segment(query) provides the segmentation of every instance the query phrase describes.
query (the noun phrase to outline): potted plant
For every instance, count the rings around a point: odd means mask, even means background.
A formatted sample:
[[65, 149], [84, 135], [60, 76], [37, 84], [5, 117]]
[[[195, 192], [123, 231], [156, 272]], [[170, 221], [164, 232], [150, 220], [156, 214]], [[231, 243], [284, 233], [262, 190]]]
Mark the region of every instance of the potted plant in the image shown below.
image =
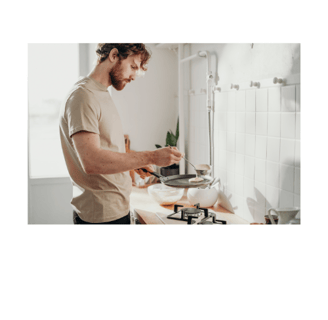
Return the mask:
[[[165, 147], [172, 146], [172, 147], [176, 147], [179, 136], [179, 118], [178, 118], [176, 130], [176, 132], [174, 135], [171, 129], [167, 133], [166, 139], [166, 143]], [[172, 164], [172, 165], [165, 167], [161, 167], [160, 172], [161, 170], [161, 175], [165, 176], [178, 175], [179, 175], [179, 164]], [[163, 147], [155, 143], [156, 148], [161, 148]]]

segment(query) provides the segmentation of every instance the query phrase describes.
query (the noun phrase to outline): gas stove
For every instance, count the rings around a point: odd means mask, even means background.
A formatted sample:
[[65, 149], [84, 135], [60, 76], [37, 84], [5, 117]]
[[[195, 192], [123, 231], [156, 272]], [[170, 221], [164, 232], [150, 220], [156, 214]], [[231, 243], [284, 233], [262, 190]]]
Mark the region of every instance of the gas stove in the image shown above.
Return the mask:
[[172, 219], [182, 221], [186, 221], [188, 225], [189, 224], [226, 224], [226, 220], [220, 220], [216, 219], [216, 214], [213, 212], [209, 212], [207, 208], [201, 208], [199, 202], [192, 207], [184, 207], [183, 205], [179, 205], [175, 204], [174, 207], [174, 213], [168, 215], [166, 219]]

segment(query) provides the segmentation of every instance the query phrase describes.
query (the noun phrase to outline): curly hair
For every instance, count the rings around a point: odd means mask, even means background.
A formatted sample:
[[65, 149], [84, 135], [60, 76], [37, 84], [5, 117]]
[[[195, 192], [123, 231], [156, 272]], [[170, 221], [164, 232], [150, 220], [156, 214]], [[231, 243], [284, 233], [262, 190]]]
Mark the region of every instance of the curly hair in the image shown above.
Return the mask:
[[141, 62], [140, 67], [142, 71], [147, 71], [147, 64], [151, 56], [151, 53], [149, 49], [145, 47], [145, 45], [141, 43], [98, 43], [96, 49], [97, 59], [97, 63], [101, 63], [107, 59], [109, 54], [114, 47], [118, 50], [118, 56], [120, 60], [125, 59], [132, 55], [141, 55]]

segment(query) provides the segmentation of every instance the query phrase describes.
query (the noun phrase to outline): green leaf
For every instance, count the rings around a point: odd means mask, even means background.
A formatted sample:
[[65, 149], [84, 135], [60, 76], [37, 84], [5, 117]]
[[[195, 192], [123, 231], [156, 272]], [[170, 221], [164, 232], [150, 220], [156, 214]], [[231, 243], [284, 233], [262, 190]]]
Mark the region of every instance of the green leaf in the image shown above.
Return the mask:
[[156, 148], [161, 148], [163, 147], [157, 144], [155, 144]]
[[179, 116], [178, 118], [176, 130], [176, 136], [175, 134], [176, 138], [176, 141], [178, 141], [179, 135]]
[[177, 144], [177, 140], [175, 136], [173, 134], [171, 137], [172, 146], [176, 146]]
[[175, 137], [173, 133], [167, 132], [166, 144], [170, 146], [176, 146], [176, 141]]

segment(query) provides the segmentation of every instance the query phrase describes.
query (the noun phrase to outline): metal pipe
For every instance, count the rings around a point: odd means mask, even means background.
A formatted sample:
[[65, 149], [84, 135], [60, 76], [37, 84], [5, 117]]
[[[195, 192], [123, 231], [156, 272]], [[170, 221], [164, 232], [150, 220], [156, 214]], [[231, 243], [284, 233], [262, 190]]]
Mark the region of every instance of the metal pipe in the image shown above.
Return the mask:
[[[183, 113], [183, 101], [182, 97], [183, 93], [182, 84], [183, 86], [182, 79], [182, 70], [181, 64], [187, 61], [194, 59], [198, 57], [205, 58], [207, 59], [207, 73], [206, 71], [207, 89], [206, 106], [208, 113], [208, 130], [209, 152], [209, 158], [210, 166], [212, 167], [211, 174], [213, 177], [213, 130], [214, 126], [213, 107], [212, 85], [213, 77], [211, 70], [211, 66], [210, 55], [209, 51], [199, 51], [198, 53], [182, 59], [182, 45], [179, 45], [179, 84], [180, 88], [179, 93], [179, 109], [180, 117]], [[182, 147], [181, 140], [181, 135], [182, 129], [180, 135], [180, 148]], [[183, 151], [181, 149], [179, 151], [184, 152], [184, 143], [183, 145]], [[180, 168], [180, 173], [183, 171]], [[183, 129], [184, 127], [184, 121], [183, 123]]]
[[197, 54], [190, 56], [180, 60], [180, 63], [184, 63], [185, 62], [193, 59], [199, 57], [199, 55]]
[[[185, 133], [184, 128], [185, 130], [184, 119], [184, 112], [183, 95], [183, 91], [182, 70], [182, 65], [183, 64], [179, 63], [178, 67], [179, 87], [179, 150], [181, 153], [185, 153]], [[180, 63], [182, 61], [183, 51], [183, 45], [179, 43], [178, 50], [178, 56]], [[181, 160], [180, 164], [179, 169], [180, 174], [185, 174], [185, 162]]]
[[213, 132], [214, 124], [213, 109], [213, 105], [212, 88], [213, 76], [211, 71], [211, 66], [210, 55], [209, 51], [201, 51], [197, 54], [201, 57], [207, 58], [207, 74], [206, 72], [207, 80], [207, 96], [206, 105], [208, 113], [208, 130], [209, 152], [209, 159], [210, 165], [212, 168], [211, 172], [211, 176], [213, 176], [213, 158], [214, 154], [213, 149]]

